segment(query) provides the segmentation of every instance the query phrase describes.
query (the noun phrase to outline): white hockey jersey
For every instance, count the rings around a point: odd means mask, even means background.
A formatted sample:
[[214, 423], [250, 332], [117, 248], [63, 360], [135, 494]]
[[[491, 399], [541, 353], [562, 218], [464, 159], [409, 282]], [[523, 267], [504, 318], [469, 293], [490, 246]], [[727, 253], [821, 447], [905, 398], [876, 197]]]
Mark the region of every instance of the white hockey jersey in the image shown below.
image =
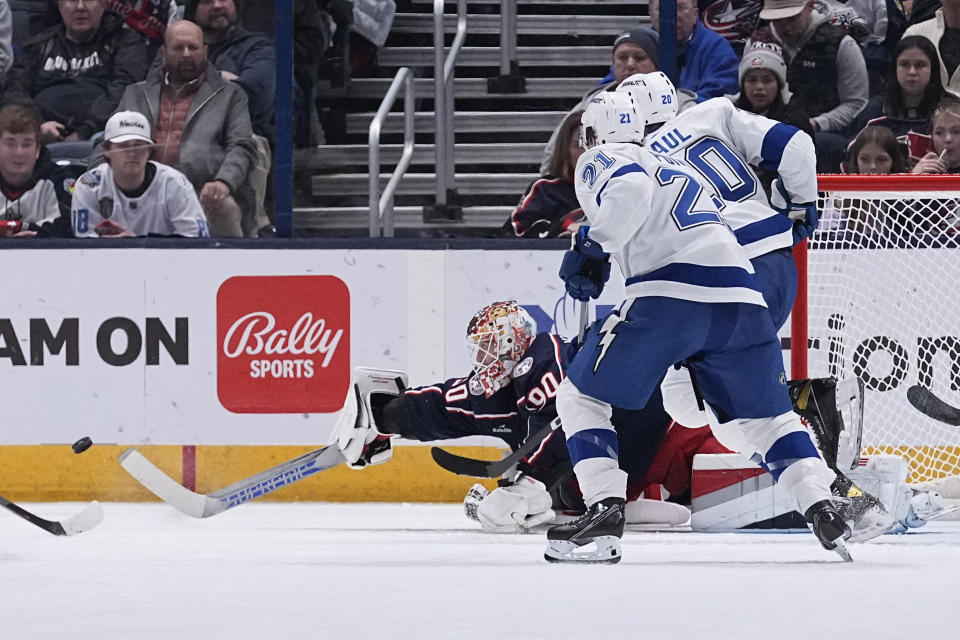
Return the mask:
[[156, 170], [150, 185], [139, 197], [129, 197], [115, 185], [112, 169], [108, 163], [101, 164], [85, 172], [75, 183], [71, 209], [72, 223], [76, 237], [98, 237], [95, 228], [102, 221], [108, 219], [131, 230], [137, 237], [152, 234], [194, 237], [210, 237], [207, 220], [192, 185], [182, 173], [172, 167], [151, 161]]
[[660, 296], [712, 303], [737, 302], [766, 306], [751, 264], [722, 216], [740, 204], [723, 202], [710, 186], [699, 178], [694, 170], [678, 159], [651, 153], [641, 146], [625, 142], [593, 147], [582, 155], [576, 168], [575, 181], [578, 199], [590, 223], [589, 236], [616, 259], [626, 280], [626, 296], [631, 297]]
[[793, 246], [792, 222], [785, 216], [770, 208], [770, 203], [752, 165], [778, 172], [792, 203], [815, 202], [817, 195], [816, 159], [812, 138], [795, 127], [738, 109], [727, 98], [715, 98], [693, 106], [645, 137], [644, 144], [651, 152], [682, 158], [726, 201], [745, 204], [723, 214], [750, 259], [774, 250]]

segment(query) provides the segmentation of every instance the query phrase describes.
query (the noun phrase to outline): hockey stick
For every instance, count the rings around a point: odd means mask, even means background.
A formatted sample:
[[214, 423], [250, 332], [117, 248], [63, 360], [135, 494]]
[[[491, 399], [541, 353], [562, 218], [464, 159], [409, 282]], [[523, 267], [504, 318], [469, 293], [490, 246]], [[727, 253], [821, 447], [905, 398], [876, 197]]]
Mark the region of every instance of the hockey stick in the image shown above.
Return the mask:
[[936, 396], [930, 389], [917, 385], [913, 385], [907, 391], [907, 399], [918, 411], [936, 420], [955, 426], [960, 426], [960, 409], [948, 404]]
[[[495, 478], [501, 476], [524, 457], [536, 449], [551, 432], [561, 425], [558, 416], [548, 424], [527, 438], [523, 445], [506, 457], [498, 461], [485, 461], [456, 455], [438, 447], [431, 447], [431, 454], [435, 462], [441, 467], [458, 475], [485, 478]], [[582, 345], [588, 325], [588, 302], [581, 301], [579, 312], [579, 322], [578, 343]]]
[[325, 447], [304, 454], [209, 494], [200, 494], [183, 487], [132, 447], [120, 454], [118, 460], [125, 470], [153, 494], [185, 514], [197, 518], [204, 518], [212, 516], [296, 482], [314, 474], [335, 467], [345, 460], [336, 447]]
[[57, 536], [70, 536], [85, 532], [97, 526], [103, 519], [103, 510], [97, 501], [92, 501], [80, 512], [62, 521], [52, 521], [44, 519], [30, 512], [0, 496], [0, 505], [27, 521]]

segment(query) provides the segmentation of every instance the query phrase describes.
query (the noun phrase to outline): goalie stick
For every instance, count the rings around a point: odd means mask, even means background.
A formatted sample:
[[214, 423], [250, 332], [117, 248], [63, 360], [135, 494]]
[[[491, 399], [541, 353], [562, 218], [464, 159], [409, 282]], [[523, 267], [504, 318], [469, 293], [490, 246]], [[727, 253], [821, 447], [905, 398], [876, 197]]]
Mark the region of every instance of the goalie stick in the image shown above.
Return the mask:
[[[529, 436], [521, 447], [499, 461], [485, 461], [456, 455], [438, 447], [431, 447], [431, 455], [437, 464], [447, 470], [459, 475], [483, 478], [495, 478], [501, 476], [523, 458], [537, 448], [546, 437], [554, 430], [560, 426], [559, 416], [548, 424]], [[578, 342], [582, 345], [588, 324], [588, 302], [581, 301], [579, 309], [578, 336]]]
[[913, 385], [907, 391], [907, 399], [918, 411], [936, 420], [955, 426], [960, 426], [960, 409], [948, 404], [936, 396], [930, 389], [917, 385]]
[[42, 518], [30, 512], [0, 496], [0, 504], [7, 509], [21, 518], [57, 536], [70, 536], [85, 532], [97, 526], [103, 519], [103, 510], [97, 501], [93, 501], [88, 504], [78, 513], [62, 521], [53, 521]]
[[307, 453], [208, 494], [200, 494], [183, 487], [134, 448], [129, 448], [120, 455], [118, 459], [122, 467], [141, 484], [159, 498], [185, 514], [197, 518], [210, 517], [299, 481], [316, 473], [335, 467], [345, 460], [336, 447], [324, 447]]

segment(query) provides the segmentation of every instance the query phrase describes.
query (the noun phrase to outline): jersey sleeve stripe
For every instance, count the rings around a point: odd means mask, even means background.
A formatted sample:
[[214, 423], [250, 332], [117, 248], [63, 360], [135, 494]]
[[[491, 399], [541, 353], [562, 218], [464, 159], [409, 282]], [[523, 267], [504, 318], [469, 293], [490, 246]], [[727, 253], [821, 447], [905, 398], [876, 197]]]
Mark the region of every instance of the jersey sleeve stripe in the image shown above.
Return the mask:
[[535, 452], [529, 455], [525, 460], [529, 463], [533, 463], [539, 456], [545, 448], [548, 442], [557, 432], [556, 430], [553, 430], [543, 439], [538, 447]]
[[442, 393], [442, 389], [439, 387], [431, 386], [414, 389], [410, 389], [404, 390], [404, 394], [413, 395], [417, 395], [428, 392], [433, 392]]
[[599, 190], [596, 196], [596, 202], [598, 206], [601, 204], [601, 195], [612, 180], [627, 174], [638, 172], [646, 174], [646, 172], [638, 163], [632, 163], [619, 168], [615, 171]]
[[744, 246], [783, 232], [792, 229], [792, 222], [786, 215], [775, 214], [765, 219], [759, 220], [746, 225], [735, 230], [734, 233], [740, 245]]
[[483, 419], [504, 420], [512, 418], [518, 415], [516, 412], [512, 412], [504, 414], [476, 414], [472, 411], [449, 406], [445, 408], [449, 412], [458, 413], [474, 417], [474, 418], [479, 420]]
[[753, 274], [740, 267], [714, 267], [683, 263], [674, 263], [647, 273], [632, 277], [626, 280], [626, 286], [642, 282], [661, 281], [670, 281], [704, 287], [724, 288], [731, 287], [739, 287], [761, 292], [760, 286]]
[[761, 155], [763, 159], [760, 166], [766, 169], [774, 171], [778, 171], [781, 163], [783, 154], [786, 147], [790, 140], [799, 130], [795, 127], [781, 123], [778, 123], [767, 131], [763, 139], [761, 147]]

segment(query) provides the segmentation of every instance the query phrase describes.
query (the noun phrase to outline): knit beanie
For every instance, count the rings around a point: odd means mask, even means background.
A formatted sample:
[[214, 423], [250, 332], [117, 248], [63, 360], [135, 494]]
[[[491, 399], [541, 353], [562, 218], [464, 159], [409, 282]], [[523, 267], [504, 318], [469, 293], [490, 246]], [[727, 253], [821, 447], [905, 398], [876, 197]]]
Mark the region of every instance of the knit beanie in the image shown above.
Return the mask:
[[659, 60], [659, 37], [656, 31], [648, 27], [639, 27], [635, 29], [624, 33], [615, 38], [613, 45], [614, 54], [619, 45], [625, 42], [633, 43], [640, 47], [654, 63], [657, 69], [660, 69]]
[[782, 88], [787, 86], [786, 73], [786, 65], [781, 48], [778, 44], [770, 42], [747, 42], [739, 67], [739, 83], [742, 87], [744, 76], [749, 69], [767, 69], [773, 72], [779, 80]]

